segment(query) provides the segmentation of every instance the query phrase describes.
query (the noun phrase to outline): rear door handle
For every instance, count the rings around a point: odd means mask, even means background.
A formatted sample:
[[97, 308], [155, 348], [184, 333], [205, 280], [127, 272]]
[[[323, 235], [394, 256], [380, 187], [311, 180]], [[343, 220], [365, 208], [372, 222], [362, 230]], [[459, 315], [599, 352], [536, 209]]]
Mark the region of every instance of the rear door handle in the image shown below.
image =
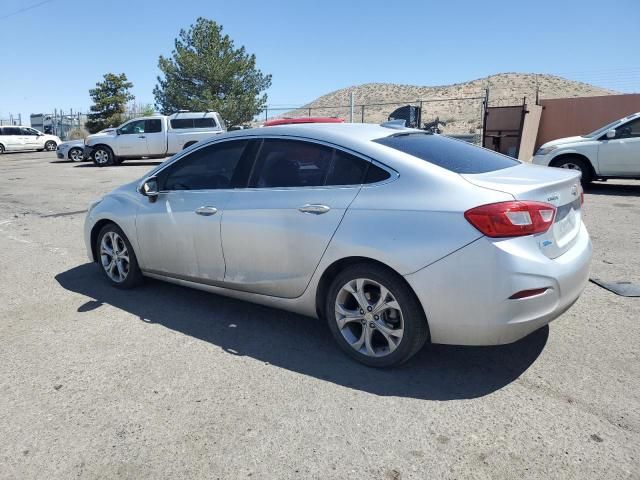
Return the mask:
[[138, 139], [139, 138], [145, 138], [147, 137], [143, 135], [139, 135]]
[[206, 216], [211, 216], [216, 214], [218, 210], [214, 207], [210, 206], [201, 206], [195, 210], [195, 213], [199, 215]]
[[313, 214], [317, 215], [326, 213], [330, 210], [329, 206], [317, 204], [308, 204], [301, 206], [298, 210], [303, 213]]

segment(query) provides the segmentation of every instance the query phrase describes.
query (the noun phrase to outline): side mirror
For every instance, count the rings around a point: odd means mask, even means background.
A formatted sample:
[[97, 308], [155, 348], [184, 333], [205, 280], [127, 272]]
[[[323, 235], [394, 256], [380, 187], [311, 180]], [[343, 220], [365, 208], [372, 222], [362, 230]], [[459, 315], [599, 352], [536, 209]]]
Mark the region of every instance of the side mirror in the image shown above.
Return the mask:
[[156, 177], [150, 177], [145, 179], [140, 186], [138, 191], [143, 195], [149, 198], [149, 201], [152, 203], [157, 200], [158, 193], [158, 183]]
[[115, 132], [117, 136], [121, 135], [120, 129], [116, 129]]
[[615, 129], [611, 129], [606, 132], [606, 138], [609, 139], [615, 138], [616, 134], [616, 130]]

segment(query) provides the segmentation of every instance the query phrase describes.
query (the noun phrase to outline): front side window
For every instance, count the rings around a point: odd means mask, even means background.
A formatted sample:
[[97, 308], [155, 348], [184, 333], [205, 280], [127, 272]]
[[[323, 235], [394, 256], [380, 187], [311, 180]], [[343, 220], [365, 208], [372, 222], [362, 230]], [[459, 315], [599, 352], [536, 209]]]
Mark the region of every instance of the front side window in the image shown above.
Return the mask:
[[138, 121], [133, 121], [125, 125], [119, 129], [120, 134], [141, 134], [145, 133], [145, 120], [136, 120]]
[[38, 135], [37, 134], [35, 131], [29, 128], [21, 128], [21, 135], [34, 136]]
[[640, 118], [632, 121], [626, 124], [616, 128], [616, 134], [615, 138], [629, 138], [640, 137]]
[[240, 160], [248, 144], [248, 140], [237, 140], [212, 144], [199, 149], [183, 157], [162, 171], [158, 176], [160, 189], [164, 191], [181, 190], [203, 190], [232, 188], [233, 175]]
[[403, 133], [381, 138], [373, 141], [378, 143], [459, 174], [476, 174], [499, 170], [519, 165], [519, 161], [483, 148], [478, 147], [462, 141], [449, 138], [443, 136], [424, 133]]

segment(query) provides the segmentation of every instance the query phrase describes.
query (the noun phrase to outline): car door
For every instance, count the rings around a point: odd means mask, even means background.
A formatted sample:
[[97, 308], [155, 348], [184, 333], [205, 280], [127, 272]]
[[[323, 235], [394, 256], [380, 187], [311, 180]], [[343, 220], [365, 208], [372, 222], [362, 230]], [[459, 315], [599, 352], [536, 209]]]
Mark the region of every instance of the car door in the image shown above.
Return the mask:
[[21, 129], [18, 127], [2, 127], [3, 133], [2, 140], [6, 150], [11, 151], [24, 150], [24, 138], [21, 134]]
[[173, 162], [157, 174], [159, 193], [154, 202], [144, 200], [137, 213], [136, 222], [137, 236], [140, 248], [140, 262], [143, 270], [188, 280], [216, 284], [224, 279], [225, 266], [220, 237], [220, 219], [233, 190], [234, 174], [248, 144], [248, 140], [233, 140], [206, 145]]
[[225, 285], [231, 288], [280, 297], [293, 298], [302, 295], [346, 210], [359, 191], [369, 162], [364, 159], [316, 142], [279, 138], [265, 138], [260, 146], [248, 188], [234, 191], [222, 217], [222, 240], [226, 264]]
[[24, 148], [30, 150], [36, 150], [44, 148], [44, 142], [41, 142], [38, 134], [35, 130], [28, 128], [21, 128], [21, 133], [24, 139]]
[[603, 137], [600, 142], [598, 149], [598, 162], [600, 171], [603, 175], [626, 176], [636, 176], [640, 175], [640, 118], [638, 118], [616, 128], [616, 134], [614, 138], [610, 139]]
[[140, 157], [148, 155], [147, 142], [145, 132], [145, 126], [146, 122], [143, 118], [142, 120], [134, 120], [127, 123], [117, 130], [118, 135], [116, 141], [116, 155], [126, 157]]
[[145, 131], [144, 136], [146, 137], [147, 149], [147, 153], [152, 156], [163, 155], [167, 153], [167, 141], [166, 132], [163, 131], [161, 118], [157, 118], [155, 119], [149, 119], [145, 120]]

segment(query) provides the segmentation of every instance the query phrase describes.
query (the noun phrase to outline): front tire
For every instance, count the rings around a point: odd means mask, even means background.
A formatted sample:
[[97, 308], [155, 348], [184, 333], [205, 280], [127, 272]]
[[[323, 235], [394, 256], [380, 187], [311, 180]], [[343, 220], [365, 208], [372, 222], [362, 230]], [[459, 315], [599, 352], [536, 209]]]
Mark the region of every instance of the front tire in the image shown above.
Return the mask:
[[46, 142], [44, 146], [46, 151], [55, 151], [57, 147], [57, 145], [55, 141], [50, 140]]
[[114, 164], [114, 158], [113, 154], [111, 150], [105, 147], [97, 147], [92, 154], [92, 159], [95, 165], [99, 167], [109, 166]]
[[142, 279], [142, 274], [132, 247], [128, 239], [122, 230], [116, 225], [112, 223], [103, 227], [98, 234], [95, 246], [99, 265], [102, 273], [109, 283], [118, 288], [125, 289], [133, 288], [141, 283]]
[[552, 164], [553, 168], [554, 167], [572, 170], [581, 172], [581, 181], [582, 185], [588, 185], [593, 180], [593, 176], [592, 171], [590, 166], [584, 159], [577, 157], [565, 157]]
[[75, 147], [69, 150], [68, 156], [69, 160], [73, 161], [74, 162], [82, 162], [83, 160], [83, 150]]
[[388, 367], [398, 365], [408, 360], [421, 349], [429, 337], [427, 321], [420, 303], [402, 277], [390, 270], [381, 266], [372, 264], [357, 264], [348, 267], [336, 276], [329, 289], [326, 301], [325, 310], [330, 329], [335, 339], [344, 352], [355, 360], [372, 367]]

